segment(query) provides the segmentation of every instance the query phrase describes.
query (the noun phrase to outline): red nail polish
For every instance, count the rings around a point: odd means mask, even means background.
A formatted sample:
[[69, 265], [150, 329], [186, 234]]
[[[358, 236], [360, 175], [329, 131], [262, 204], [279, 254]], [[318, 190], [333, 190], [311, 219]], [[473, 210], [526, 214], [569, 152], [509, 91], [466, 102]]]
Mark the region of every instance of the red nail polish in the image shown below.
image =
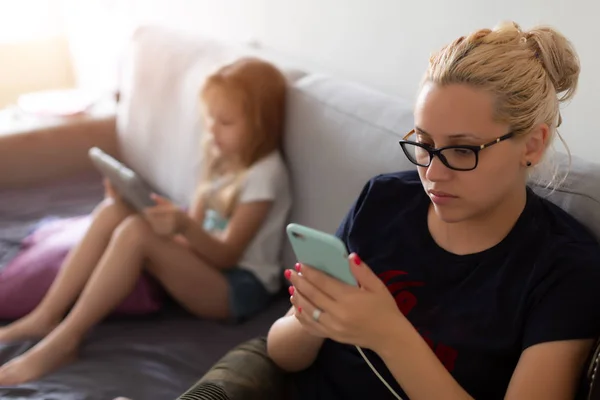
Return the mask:
[[288, 289], [290, 296], [293, 296], [295, 289], [293, 286], [290, 286]]
[[302, 307], [298, 307], [298, 313], [301, 313], [302, 311]]
[[354, 262], [357, 266], [361, 264], [362, 262], [360, 258], [357, 254], [354, 254]]
[[288, 270], [285, 270], [284, 274], [285, 278], [289, 280], [291, 276], [291, 270], [287, 269]]
[[298, 272], [302, 271], [301, 270], [301, 265], [300, 263], [296, 263], [295, 266], [295, 270]]

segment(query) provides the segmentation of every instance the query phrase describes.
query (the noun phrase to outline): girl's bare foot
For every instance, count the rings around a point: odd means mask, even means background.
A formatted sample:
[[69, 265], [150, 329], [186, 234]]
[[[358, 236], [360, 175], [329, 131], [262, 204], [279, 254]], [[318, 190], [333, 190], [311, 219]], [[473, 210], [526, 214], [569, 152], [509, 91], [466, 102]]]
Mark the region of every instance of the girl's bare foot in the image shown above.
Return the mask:
[[60, 321], [43, 316], [39, 313], [32, 312], [24, 317], [4, 327], [0, 327], [0, 343], [5, 343], [30, 339], [39, 339], [44, 337], [52, 331], [57, 326]]
[[55, 330], [31, 349], [22, 355], [17, 357], [0, 367], [0, 386], [5, 385], [16, 385], [36, 380], [46, 375], [75, 360], [80, 341], [80, 339], [61, 334]]

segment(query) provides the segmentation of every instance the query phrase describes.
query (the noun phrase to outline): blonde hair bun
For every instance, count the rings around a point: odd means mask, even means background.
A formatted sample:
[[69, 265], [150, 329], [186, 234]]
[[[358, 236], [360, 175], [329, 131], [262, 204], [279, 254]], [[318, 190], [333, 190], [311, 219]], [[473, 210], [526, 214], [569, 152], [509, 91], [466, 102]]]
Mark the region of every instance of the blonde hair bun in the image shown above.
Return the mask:
[[496, 42], [504, 42], [512, 40], [519, 40], [532, 50], [533, 56], [540, 61], [554, 87], [558, 97], [559, 101], [565, 101], [572, 98], [575, 93], [577, 87], [580, 71], [580, 61], [572, 43], [563, 35], [553, 28], [544, 26], [538, 26], [526, 32], [521, 31], [520, 26], [514, 22], [503, 22], [497, 26], [491, 31], [495, 36]]

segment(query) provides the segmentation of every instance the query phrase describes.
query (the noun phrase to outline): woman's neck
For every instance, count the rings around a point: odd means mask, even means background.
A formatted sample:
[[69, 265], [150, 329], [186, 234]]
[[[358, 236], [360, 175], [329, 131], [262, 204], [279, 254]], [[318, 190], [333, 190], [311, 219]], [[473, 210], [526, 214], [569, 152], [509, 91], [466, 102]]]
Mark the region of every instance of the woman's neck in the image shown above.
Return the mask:
[[472, 254], [487, 250], [501, 242], [511, 231], [525, 207], [527, 200], [527, 189], [523, 188], [516, 191], [501, 202], [499, 206], [487, 213], [465, 221], [450, 223], [442, 221], [435, 212], [432, 204], [429, 208], [428, 217], [428, 225], [430, 233], [436, 243], [445, 250], [458, 255]]

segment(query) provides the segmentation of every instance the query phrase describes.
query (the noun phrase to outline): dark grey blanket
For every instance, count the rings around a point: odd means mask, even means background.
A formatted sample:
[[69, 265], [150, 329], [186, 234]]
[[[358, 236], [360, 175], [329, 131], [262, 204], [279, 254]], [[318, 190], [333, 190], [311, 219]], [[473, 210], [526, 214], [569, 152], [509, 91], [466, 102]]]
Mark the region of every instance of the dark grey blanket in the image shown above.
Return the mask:
[[[15, 387], [0, 387], [0, 399], [71, 400], [108, 400], [118, 396], [125, 396], [138, 400], [153, 400], [174, 399], [198, 379], [223, 355], [234, 346], [253, 337], [266, 334], [272, 322], [289, 308], [288, 300], [285, 296], [273, 302], [269, 309], [246, 323], [238, 325], [230, 325], [200, 320], [191, 316], [175, 305], [170, 305], [164, 310], [151, 316], [124, 318], [111, 318], [100, 325], [92, 332], [81, 350], [81, 357], [78, 361], [39, 381]], [[102, 197], [101, 180], [95, 176], [74, 178], [59, 184], [42, 185], [32, 189], [0, 191], [0, 265], [11, 259], [18, 250], [20, 242], [43, 217], [67, 217], [89, 213]], [[32, 347], [34, 342], [29, 341], [21, 343], [0, 344], [0, 364]]]
[[[219, 358], [236, 345], [257, 336], [266, 334], [269, 326], [278, 317], [284, 314], [288, 306], [285, 298], [275, 301], [268, 310], [242, 325], [229, 325], [196, 319], [177, 309], [170, 309], [152, 316], [137, 318], [108, 320], [94, 330], [83, 347], [78, 361], [39, 381], [15, 387], [0, 387], [0, 399], [71, 400], [108, 400], [118, 396], [125, 396], [138, 400], [158, 400], [175, 399], [197, 381]], [[0, 345], [0, 362], [4, 362], [36, 344], [29, 341], [7, 345]]]

